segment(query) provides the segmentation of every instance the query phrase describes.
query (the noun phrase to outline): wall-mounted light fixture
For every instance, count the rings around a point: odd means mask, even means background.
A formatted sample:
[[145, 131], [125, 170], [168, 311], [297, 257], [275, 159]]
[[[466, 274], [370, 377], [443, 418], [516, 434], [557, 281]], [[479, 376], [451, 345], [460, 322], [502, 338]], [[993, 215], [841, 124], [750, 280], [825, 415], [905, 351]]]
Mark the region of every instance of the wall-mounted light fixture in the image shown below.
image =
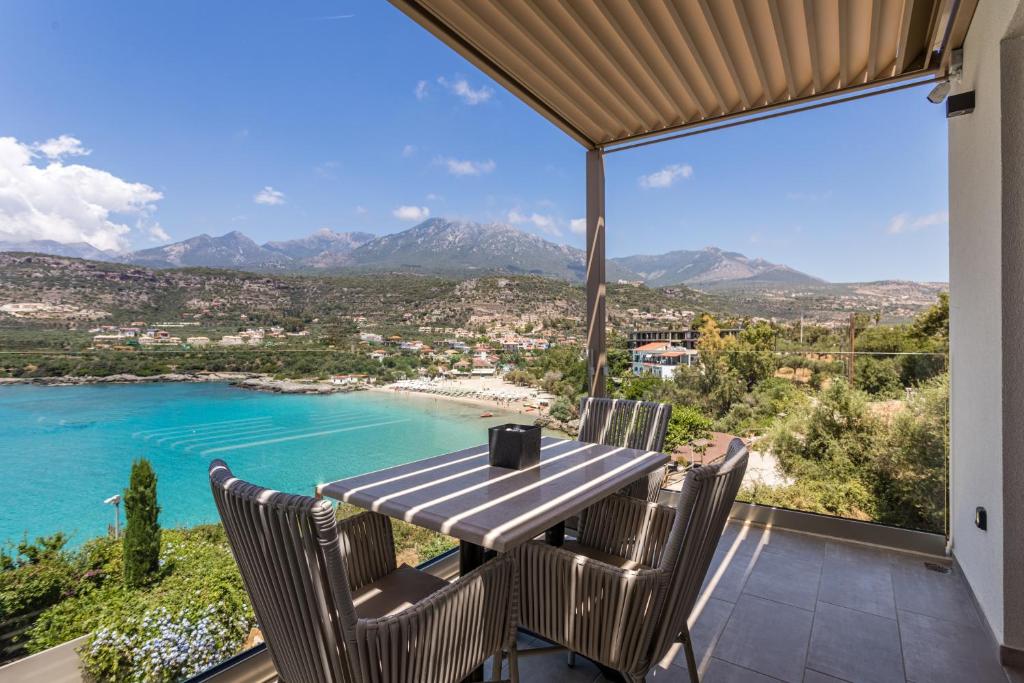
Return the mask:
[[941, 104], [947, 97], [951, 89], [952, 83], [959, 83], [962, 81], [963, 67], [963, 51], [961, 47], [952, 51], [947, 78], [936, 84], [927, 95], [927, 99], [934, 104]]

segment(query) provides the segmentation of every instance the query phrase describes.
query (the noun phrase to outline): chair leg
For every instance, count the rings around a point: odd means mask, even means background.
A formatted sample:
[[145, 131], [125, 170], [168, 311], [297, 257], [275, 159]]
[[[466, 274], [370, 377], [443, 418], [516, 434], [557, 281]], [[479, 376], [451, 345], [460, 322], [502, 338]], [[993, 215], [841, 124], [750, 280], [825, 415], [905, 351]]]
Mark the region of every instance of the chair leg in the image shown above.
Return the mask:
[[571, 668], [575, 666], [576, 660], [576, 653], [570, 649], [567, 653], [567, 665]]
[[688, 631], [688, 627], [684, 625], [683, 630], [678, 639], [683, 644], [690, 677], [691, 683], [699, 683], [699, 675], [697, 665], [692, 646], [692, 640]]
[[492, 670], [490, 680], [492, 682], [501, 680], [500, 679], [503, 661], [503, 649], [499, 648], [492, 658]]
[[518, 662], [518, 653], [516, 640], [514, 638], [509, 649], [509, 672], [511, 683], [519, 683]]

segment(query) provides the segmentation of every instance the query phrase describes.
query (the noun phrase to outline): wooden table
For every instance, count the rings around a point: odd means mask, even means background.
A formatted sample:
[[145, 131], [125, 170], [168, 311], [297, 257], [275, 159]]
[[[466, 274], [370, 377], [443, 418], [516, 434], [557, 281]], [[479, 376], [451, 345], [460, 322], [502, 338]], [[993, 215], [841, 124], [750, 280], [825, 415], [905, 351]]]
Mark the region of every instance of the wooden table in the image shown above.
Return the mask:
[[668, 456], [661, 453], [546, 437], [541, 440], [541, 459], [539, 465], [518, 471], [488, 465], [488, 447], [483, 445], [317, 486], [317, 494], [339, 500], [460, 539], [460, 572], [464, 575], [484, 562], [489, 554], [507, 551], [545, 532], [549, 543], [560, 544], [564, 531], [564, 521], [601, 499], [670, 462]]

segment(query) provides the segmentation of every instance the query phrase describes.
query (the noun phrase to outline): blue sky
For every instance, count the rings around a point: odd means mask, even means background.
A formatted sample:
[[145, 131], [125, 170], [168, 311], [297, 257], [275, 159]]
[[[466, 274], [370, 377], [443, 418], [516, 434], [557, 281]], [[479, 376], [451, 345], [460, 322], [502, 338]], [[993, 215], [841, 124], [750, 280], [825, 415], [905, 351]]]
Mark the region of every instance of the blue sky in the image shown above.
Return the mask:
[[[108, 246], [139, 248], [198, 234], [241, 230], [258, 241], [299, 237], [321, 228], [389, 233], [413, 226], [421, 214], [510, 223], [558, 242], [583, 246], [574, 219], [584, 216], [584, 152], [580, 146], [385, 2], [198, 2], [150, 3], [0, 0], [0, 239], [85, 237]], [[948, 277], [946, 124], [941, 107], [927, 104], [924, 90], [913, 90], [609, 156], [606, 163], [609, 256], [717, 246], [780, 262], [834, 281], [894, 278], [944, 281]]]

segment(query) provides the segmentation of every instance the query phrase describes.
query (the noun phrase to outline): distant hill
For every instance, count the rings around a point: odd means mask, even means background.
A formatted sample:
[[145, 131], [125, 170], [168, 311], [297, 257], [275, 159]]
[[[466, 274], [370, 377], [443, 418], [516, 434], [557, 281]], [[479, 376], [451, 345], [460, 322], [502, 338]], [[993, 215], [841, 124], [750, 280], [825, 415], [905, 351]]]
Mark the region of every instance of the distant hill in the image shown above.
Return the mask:
[[[304, 238], [259, 244], [237, 230], [215, 238], [205, 234], [179, 242], [105, 259], [155, 268], [208, 267], [260, 272], [363, 271], [398, 271], [464, 277], [485, 274], [536, 275], [576, 282], [585, 280], [585, 251], [551, 242], [509, 226], [433, 218], [405, 231], [377, 237], [367, 232], [338, 232], [322, 230]], [[636, 275], [610, 262], [606, 272], [609, 280], [637, 279]], [[33, 251], [55, 254], [51, 249], [41, 248]]]
[[218, 237], [203, 234], [183, 241], [159, 247], [133, 252], [122, 257], [123, 262], [155, 268], [200, 267], [226, 268], [246, 270], [284, 269], [291, 265], [292, 259], [284, 254], [262, 247], [241, 232], [233, 231]]
[[[87, 244], [63, 244], [47, 241], [12, 244], [0, 242], [0, 251], [24, 251], [133, 264], [154, 268], [210, 267], [265, 273], [290, 273], [391, 271], [439, 275], [460, 278], [492, 274], [541, 276], [581, 283], [585, 278], [585, 251], [550, 241], [508, 225], [433, 218], [403, 231], [378, 237], [363, 231], [341, 232], [324, 229], [303, 238], [259, 244], [237, 230], [217, 237], [204, 234], [171, 244], [121, 255], [97, 250]], [[711, 247], [700, 250], [678, 250], [659, 255], [639, 255], [609, 259], [606, 265], [606, 280], [640, 282], [652, 287], [682, 285], [705, 290], [742, 289], [821, 285], [826, 281], [786, 266]]]
[[338, 232], [324, 228], [307, 237], [285, 241], [273, 241], [265, 243], [262, 248], [285, 255], [296, 262], [316, 268], [330, 268], [348, 265], [351, 261], [351, 253], [359, 247], [375, 239], [375, 235], [365, 232]]
[[712, 247], [701, 250], [678, 250], [659, 255], [640, 255], [610, 259], [615, 264], [636, 274], [649, 286], [664, 286], [684, 284], [700, 288], [717, 287], [739, 287], [772, 283], [782, 285], [821, 284], [825, 281], [783, 265], [774, 264], [759, 258], [752, 259], [742, 254]]
[[[0, 309], [0, 328], [50, 323], [54, 320], [81, 320], [75, 310], [106, 311], [103, 321], [202, 321], [236, 328], [241, 324], [275, 324], [288, 317], [337, 323], [360, 315], [381, 326], [462, 326], [475, 316], [532, 316], [559, 322], [571, 335], [582, 332], [585, 309], [585, 290], [580, 284], [549, 277], [496, 275], [470, 279], [394, 273], [382, 278], [378, 273], [349, 272], [341, 275], [311, 274], [291, 275], [202, 268], [159, 269], [38, 254], [0, 252], [0, 304], [31, 302], [60, 304], [62, 311], [45, 318], [20, 317]], [[720, 310], [716, 297], [681, 287], [670, 293], [631, 285], [609, 285], [609, 316], [622, 318], [627, 310], [644, 306], [698, 310]]]
[[82, 242], [74, 243], [62, 243], [51, 240], [30, 240], [32, 241], [12, 242], [0, 241], [0, 251], [9, 252], [29, 252], [101, 261], [117, 262], [121, 257], [117, 252], [100, 250], [87, 243]]
[[[585, 252], [577, 248], [553, 243], [503, 224], [485, 224], [434, 218], [405, 231], [379, 237], [361, 246], [351, 253], [351, 264], [362, 268], [394, 270], [409, 270], [450, 274], [465, 273], [502, 273], [516, 275], [538, 275], [573, 281], [585, 280]], [[630, 277], [631, 273], [616, 269], [608, 278]]]

